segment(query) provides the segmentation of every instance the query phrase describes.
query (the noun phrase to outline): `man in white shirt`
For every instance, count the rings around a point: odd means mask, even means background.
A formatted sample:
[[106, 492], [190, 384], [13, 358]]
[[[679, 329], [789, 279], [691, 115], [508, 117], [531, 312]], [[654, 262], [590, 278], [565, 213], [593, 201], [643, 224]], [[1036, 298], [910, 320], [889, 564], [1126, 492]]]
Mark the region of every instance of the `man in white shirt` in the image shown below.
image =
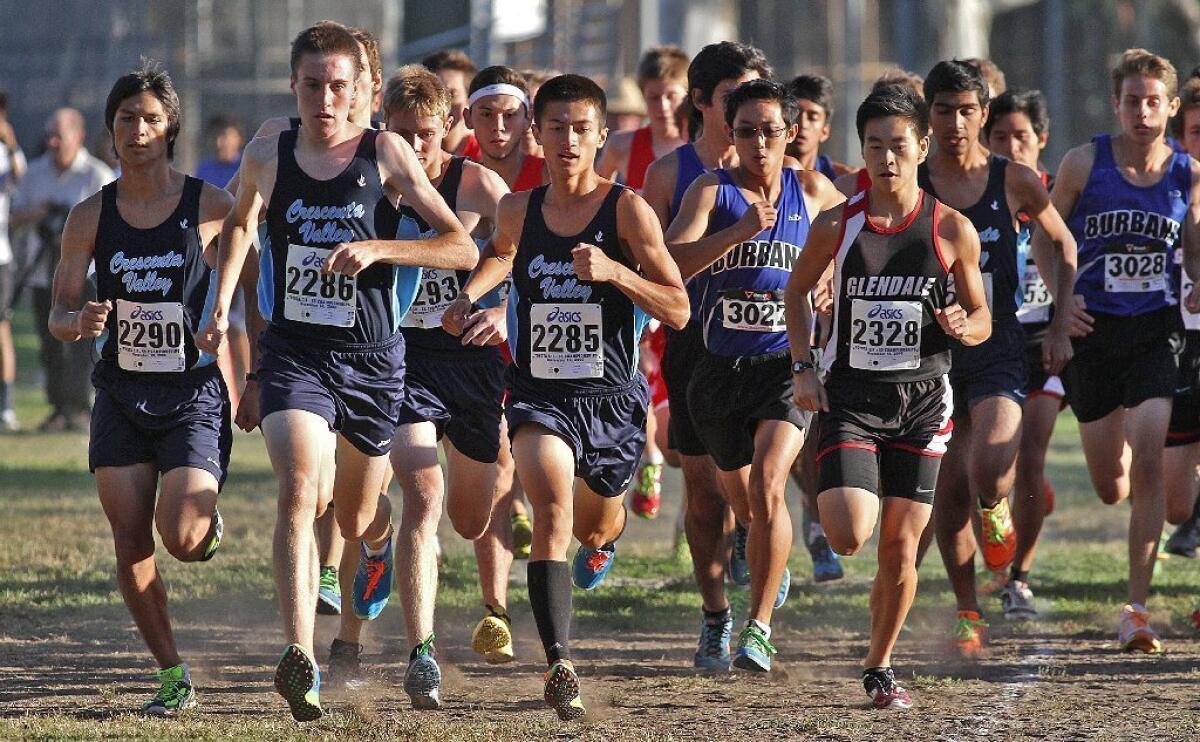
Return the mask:
[[15, 277], [14, 264], [8, 225], [11, 193], [25, 172], [26, 164], [24, 156], [18, 144], [13, 128], [7, 118], [7, 94], [0, 90], [0, 431], [14, 431], [19, 428], [13, 406], [13, 391], [16, 367], [10, 320]]
[[49, 334], [47, 320], [51, 303], [50, 268], [57, 263], [63, 224], [69, 209], [115, 178], [112, 170], [83, 147], [86, 135], [83, 115], [75, 109], [62, 108], [52, 114], [45, 125], [47, 153], [31, 162], [14, 198], [11, 219], [12, 227], [31, 227], [27, 257], [22, 264], [22, 279], [32, 292], [36, 326], [41, 338], [41, 361], [45, 375], [47, 396], [52, 408], [51, 416], [38, 428], [43, 431], [86, 430], [89, 422], [91, 385], [89, 379], [93, 363], [93, 350], [89, 344], [63, 344]]

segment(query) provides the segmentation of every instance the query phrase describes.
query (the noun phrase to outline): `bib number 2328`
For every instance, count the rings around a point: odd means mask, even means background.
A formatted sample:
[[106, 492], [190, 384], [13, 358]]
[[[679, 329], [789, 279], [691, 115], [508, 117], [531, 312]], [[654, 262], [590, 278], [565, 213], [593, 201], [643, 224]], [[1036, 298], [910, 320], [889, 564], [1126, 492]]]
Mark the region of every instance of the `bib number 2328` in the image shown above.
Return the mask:
[[593, 304], [533, 304], [530, 309], [530, 372], [535, 378], [568, 379], [602, 378], [604, 369], [603, 324], [601, 305]]
[[122, 370], [161, 373], [182, 372], [186, 366], [183, 325], [184, 320], [182, 303], [174, 302], [146, 303], [116, 300], [117, 322], [118, 364]]
[[874, 371], [893, 371], [919, 368], [922, 313], [922, 307], [920, 301], [883, 301], [853, 300], [851, 314], [850, 363], [851, 368]]
[[356, 277], [324, 272], [322, 268], [333, 250], [321, 248], [296, 245], [289, 245], [285, 270], [284, 296], [284, 317], [289, 320], [313, 324], [340, 327], [351, 327], [355, 325], [356, 305]]

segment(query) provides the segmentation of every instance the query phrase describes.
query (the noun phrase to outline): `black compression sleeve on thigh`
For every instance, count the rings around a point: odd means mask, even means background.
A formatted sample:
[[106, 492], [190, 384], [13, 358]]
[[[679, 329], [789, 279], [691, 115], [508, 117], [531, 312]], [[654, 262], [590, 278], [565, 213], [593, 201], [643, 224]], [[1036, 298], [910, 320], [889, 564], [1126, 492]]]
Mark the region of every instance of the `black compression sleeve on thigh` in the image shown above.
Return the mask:
[[569, 632], [572, 609], [572, 582], [567, 562], [553, 561], [530, 561], [527, 566], [528, 590], [533, 614], [546, 654], [548, 665], [560, 660], [569, 660]]

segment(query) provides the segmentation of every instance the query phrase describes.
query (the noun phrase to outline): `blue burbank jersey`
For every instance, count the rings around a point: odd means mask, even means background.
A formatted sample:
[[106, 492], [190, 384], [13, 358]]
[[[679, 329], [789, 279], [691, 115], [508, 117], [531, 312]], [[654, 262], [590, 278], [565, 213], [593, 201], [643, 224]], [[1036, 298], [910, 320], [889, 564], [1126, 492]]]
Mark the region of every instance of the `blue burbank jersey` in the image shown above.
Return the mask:
[[[706, 171], [692, 143], [688, 143], [676, 149], [677, 163], [677, 176], [667, 224], [662, 225], [665, 232], [678, 213], [684, 196], [689, 186]], [[692, 321], [700, 318], [699, 300], [708, 277], [708, 270], [704, 269], [684, 282], [689, 298]]]
[[1181, 226], [1189, 205], [1191, 182], [1190, 157], [1185, 153], [1175, 152], [1166, 166], [1164, 175], [1156, 185], [1143, 187], [1132, 185], [1119, 172], [1114, 158], [1110, 135], [1094, 137], [1095, 156], [1089, 179], [1068, 221], [1068, 225], [1078, 244], [1078, 275], [1075, 292], [1082, 295], [1089, 310], [1120, 316], [1136, 316], [1177, 304], [1176, 285], [1169, 274], [1181, 236]]
[[[778, 216], [774, 226], [733, 247], [707, 269], [708, 277], [700, 298], [705, 346], [712, 354], [729, 357], [758, 356], [786, 349], [788, 345], [784, 312], [784, 291], [793, 266], [806, 240], [810, 224], [800, 178], [795, 170], [786, 167], [782, 172], [781, 192], [775, 204]], [[725, 169], [714, 170], [719, 180], [715, 207], [710, 216], [708, 234], [713, 234], [736, 224], [750, 207], [750, 203]]]
[[538, 396], [545, 396], [550, 388], [561, 394], [605, 392], [624, 388], [638, 378], [638, 341], [649, 317], [612, 283], [584, 281], [575, 276], [572, 251], [580, 242], [600, 247], [609, 259], [637, 271], [623, 252], [618, 237], [617, 204], [625, 187], [614, 183], [590, 223], [580, 233], [563, 237], [548, 229], [541, 209], [549, 185], [532, 189], [513, 267], [508, 307], [508, 341], [515, 365], [514, 386], [537, 389]]

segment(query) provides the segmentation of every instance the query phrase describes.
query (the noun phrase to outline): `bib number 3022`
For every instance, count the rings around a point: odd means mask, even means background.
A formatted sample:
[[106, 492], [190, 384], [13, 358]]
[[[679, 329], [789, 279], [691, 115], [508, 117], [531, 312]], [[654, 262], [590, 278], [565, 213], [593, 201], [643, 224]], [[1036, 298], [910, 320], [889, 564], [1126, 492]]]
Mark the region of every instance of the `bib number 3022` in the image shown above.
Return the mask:
[[289, 320], [312, 324], [342, 327], [355, 326], [357, 277], [324, 272], [323, 267], [333, 250], [292, 244], [288, 250], [285, 269], [284, 298], [284, 317]]
[[568, 379], [601, 378], [604, 370], [603, 325], [601, 305], [592, 304], [533, 304], [530, 309], [530, 372], [535, 378]]
[[722, 322], [725, 329], [755, 332], [772, 333], [786, 331], [785, 304], [782, 292], [770, 291], [734, 290], [725, 293], [722, 299]]
[[1105, 255], [1105, 291], [1110, 292], [1132, 292], [1141, 293], [1163, 291], [1166, 287], [1166, 254], [1162, 252], [1136, 254], [1132, 253], [1119, 253]]
[[183, 305], [177, 302], [143, 303], [118, 299], [116, 303], [117, 321], [118, 364], [121, 369], [131, 371], [161, 373], [182, 372], [186, 366], [183, 323]]
[[858, 369], [876, 371], [888, 371], [914, 369], [920, 367], [920, 344], [923, 313], [920, 301], [878, 301], [855, 299], [851, 306], [850, 367]]

